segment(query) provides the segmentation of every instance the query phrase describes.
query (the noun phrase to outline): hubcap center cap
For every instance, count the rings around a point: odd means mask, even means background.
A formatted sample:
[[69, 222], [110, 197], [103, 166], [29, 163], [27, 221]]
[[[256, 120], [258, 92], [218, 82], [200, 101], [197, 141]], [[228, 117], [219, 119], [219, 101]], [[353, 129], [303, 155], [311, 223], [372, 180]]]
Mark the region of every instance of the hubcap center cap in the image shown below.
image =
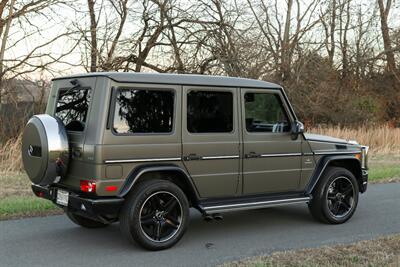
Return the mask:
[[158, 220], [165, 220], [165, 211], [160, 211], [156, 210], [155, 214], [155, 218]]

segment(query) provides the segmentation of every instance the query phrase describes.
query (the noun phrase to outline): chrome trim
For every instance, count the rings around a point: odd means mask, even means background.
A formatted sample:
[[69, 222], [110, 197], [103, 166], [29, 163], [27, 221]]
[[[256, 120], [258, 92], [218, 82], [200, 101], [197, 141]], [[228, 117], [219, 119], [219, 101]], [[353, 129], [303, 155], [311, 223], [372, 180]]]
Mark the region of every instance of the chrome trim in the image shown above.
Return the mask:
[[343, 145], [354, 145], [346, 141], [345, 142], [341, 142], [337, 141], [338, 142], [332, 141], [323, 141], [315, 139], [308, 139], [306, 138], [307, 141], [311, 141], [317, 143], [327, 144], [328, 142], [328, 144]]
[[222, 159], [238, 159], [239, 157], [239, 155], [229, 155], [227, 156], [203, 156], [202, 155], [201, 160], [207, 160]]
[[312, 156], [315, 154], [312, 152], [308, 153], [303, 153], [303, 156]]
[[260, 157], [282, 157], [297, 156], [302, 156], [302, 153], [280, 153], [278, 154], [261, 154]]
[[118, 163], [133, 163], [148, 162], [152, 162], [169, 161], [179, 161], [182, 159], [179, 157], [172, 157], [170, 158], [154, 158], [134, 159], [116, 160], [105, 160], [104, 162], [105, 164]]
[[274, 206], [285, 205], [301, 203], [310, 201], [312, 197], [303, 197], [299, 198], [294, 198], [288, 199], [274, 200], [255, 202], [244, 203], [232, 204], [213, 206], [206, 206], [202, 208], [208, 213], [216, 213], [233, 211], [244, 210], [260, 208], [270, 207]]
[[362, 152], [360, 151], [324, 151], [320, 152], [314, 152], [315, 155], [334, 155], [338, 154], [336, 155], [345, 154], [358, 154]]

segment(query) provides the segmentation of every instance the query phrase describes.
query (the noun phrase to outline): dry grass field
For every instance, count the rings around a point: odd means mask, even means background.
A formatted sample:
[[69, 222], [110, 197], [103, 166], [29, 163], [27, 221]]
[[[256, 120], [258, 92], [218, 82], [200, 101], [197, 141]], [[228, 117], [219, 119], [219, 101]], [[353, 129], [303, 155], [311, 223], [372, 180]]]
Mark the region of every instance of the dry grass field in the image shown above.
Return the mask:
[[276, 252], [268, 256], [261, 256], [231, 263], [224, 264], [223, 267], [242, 267], [246, 266], [253, 267], [270, 267], [274, 266], [279, 267], [311, 266], [316, 267], [335, 267], [344, 266], [361, 267], [365, 266], [378, 267], [384, 266], [391, 267], [396, 267], [400, 266], [400, 235], [393, 235], [395, 236], [386, 237], [373, 240], [362, 241], [347, 245], [326, 246], [319, 248], [290, 251]]
[[370, 147], [370, 152], [372, 155], [393, 154], [400, 154], [400, 128], [394, 128], [387, 125], [369, 125], [367, 126], [363, 126], [356, 129], [346, 128], [338, 126], [333, 126], [329, 127], [325, 126], [313, 127], [305, 130], [310, 133], [322, 134], [345, 139], [348, 140], [355, 140], [361, 144], [366, 145]]

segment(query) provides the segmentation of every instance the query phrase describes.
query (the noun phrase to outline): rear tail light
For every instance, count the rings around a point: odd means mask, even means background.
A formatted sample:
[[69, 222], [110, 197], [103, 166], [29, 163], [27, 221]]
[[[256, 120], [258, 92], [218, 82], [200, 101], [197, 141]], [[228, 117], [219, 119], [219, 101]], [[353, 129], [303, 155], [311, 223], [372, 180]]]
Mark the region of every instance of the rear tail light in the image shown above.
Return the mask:
[[96, 183], [95, 181], [85, 180], [80, 180], [80, 188], [82, 192], [85, 192], [92, 193], [96, 191]]

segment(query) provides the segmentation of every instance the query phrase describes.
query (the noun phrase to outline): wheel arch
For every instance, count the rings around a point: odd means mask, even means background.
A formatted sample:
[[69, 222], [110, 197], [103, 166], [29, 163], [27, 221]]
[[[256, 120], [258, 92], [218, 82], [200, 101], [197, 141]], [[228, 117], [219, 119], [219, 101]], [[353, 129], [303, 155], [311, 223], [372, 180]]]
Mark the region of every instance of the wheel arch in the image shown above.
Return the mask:
[[362, 173], [361, 164], [359, 160], [353, 156], [349, 155], [339, 155], [337, 156], [326, 156], [320, 159], [314, 172], [307, 186], [305, 191], [306, 195], [311, 194], [313, 190], [322, 176], [326, 169], [331, 166], [336, 167], [341, 167], [346, 169], [352, 172], [358, 182], [361, 191], [363, 181], [362, 177]]
[[172, 165], [146, 165], [137, 167], [131, 171], [130, 175], [129, 175], [118, 194], [119, 197], [125, 197], [131, 190], [134, 186], [144, 180], [157, 179], [168, 180], [180, 187], [187, 197], [189, 201], [192, 205], [197, 205], [199, 198], [200, 198], [197, 190], [191, 178], [187, 172], [179, 166], [170, 164]]

